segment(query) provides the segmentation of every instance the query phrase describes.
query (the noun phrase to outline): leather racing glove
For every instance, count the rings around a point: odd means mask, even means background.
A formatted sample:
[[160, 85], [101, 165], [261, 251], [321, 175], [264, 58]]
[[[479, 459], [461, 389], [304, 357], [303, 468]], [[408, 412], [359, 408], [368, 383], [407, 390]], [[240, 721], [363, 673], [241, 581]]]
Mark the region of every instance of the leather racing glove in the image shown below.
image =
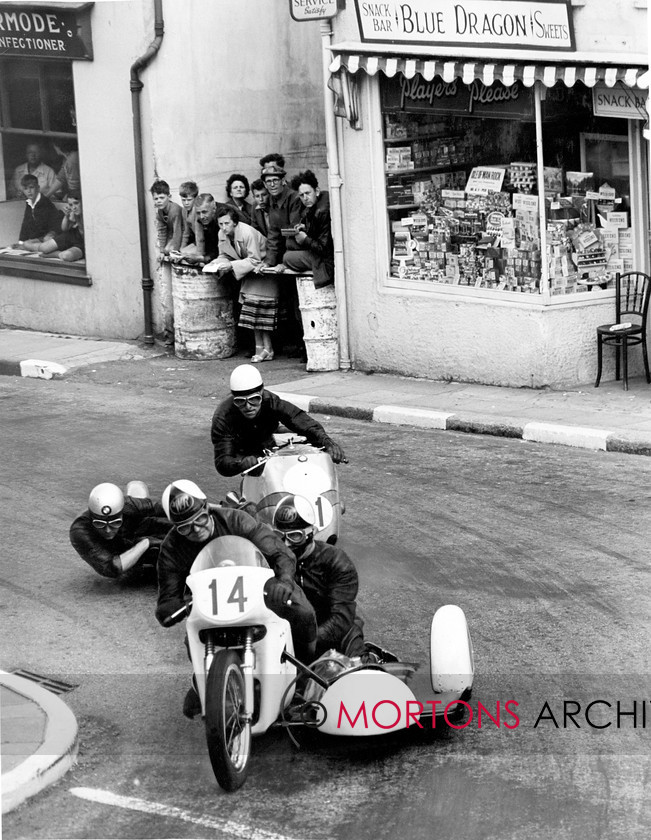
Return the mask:
[[325, 450], [331, 458], [334, 463], [339, 463], [343, 462], [348, 463], [343, 449], [335, 442], [331, 440], [325, 445]]
[[287, 578], [272, 578], [267, 583], [265, 589], [265, 593], [269, 606], [273, 608], [277, 608], [286, 605], [291, 598], [294, 588], [294, 584], [292, 580]]

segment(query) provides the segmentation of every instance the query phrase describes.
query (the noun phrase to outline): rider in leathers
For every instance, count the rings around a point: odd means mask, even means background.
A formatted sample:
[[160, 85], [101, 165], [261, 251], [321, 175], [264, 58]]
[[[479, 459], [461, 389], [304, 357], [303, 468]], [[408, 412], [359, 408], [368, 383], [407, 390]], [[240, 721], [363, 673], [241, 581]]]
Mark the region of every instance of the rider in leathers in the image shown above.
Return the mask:
[[88, 508], [75, 519], [70, 528], [70, 542], [81, 558], [103, 577], [126, 579], [145, 565], [156, 566], [160, 545], [170, 529], [170, 524], [160, 503], [147, 498], [124, 495], [118, 486], [110, 483], [104, 483], [94, 487], [90, 494]]
[[266, 390], [259, 372], [253, 365], [241, 365], [233, 371], [231, 378], [231, 396], [225, 399], [216, 409], [212, 420], [211, 435], [214, 451], [215, 468], [221, 475], [232, 476], [253, 467], [264, 454], [264, 449], [271, 449], [275, 444], [273, 436], [281, 423], [290, 430], [306, 437], [309, 443], [317, 447], [323, 447], [335, 463], [345, 460], [344, 452], [327, 434], [322, 426], [306, 412]]
[[169, 485], [163, 495], [163, 505], [173, 526], [161, 547], [158, 565], [158, 599], [155, 616], [163, 626], [168, 627], [184, 619], [184, 595], [186, 579], [197, 555], [209, 541], [219, 536], [232, 535], [248, 538], [262, 553], [275, 573], [265, 586], [265, 601], [277, 614], [289, 621], [292, 631], [296, 656], [307, 664], [314, 659], [315, 627], [314, 610], [295, 582], [295, 557], [268, 526], [259, 523], [245, 512], [208, 504], [205, 494], [192, 481], [178, 480]]
[[357, 614], [356, 598], [358, 590], [358, 574], [353, 562], [344, 551], [329, 544], [314, 539], [314, 512], [308, 501], [300, 496], [288, 495], [279, 501], [274, 512], [273, 526], [297, 558], [295, 580], [315, 610], [317, 623], [316, 657], [333, 648], [350, 657], [365, 655], [363, 621]]

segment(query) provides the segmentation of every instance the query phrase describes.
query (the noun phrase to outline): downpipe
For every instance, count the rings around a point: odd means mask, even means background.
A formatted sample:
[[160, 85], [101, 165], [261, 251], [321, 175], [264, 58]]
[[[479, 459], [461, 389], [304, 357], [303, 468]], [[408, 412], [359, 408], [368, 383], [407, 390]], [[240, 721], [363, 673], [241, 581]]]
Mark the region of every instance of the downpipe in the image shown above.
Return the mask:
[[325, 121], [326, 135], [326, 146], [332, 229], [334, 245], [335, 275], [335, 290], [337, 303], [339, 342], [339, 368], [343, 370], [351, 370], [347, 297], [347, 286], [343, 253], [343, 231], [341, 189], [343, 183], [340, 174], [336, 122], [334, 112], [334, 95], [328, 86], [332, 29], [330, 20], [321, 20], [321, 27]]
[[146, 187], [144, 179], [144, 165], [141, 102], [140, 94], [144, 87], [140, 74], [157, 54], [161, 46], [164, 34], [164, 26], [162, 6], [162, 0], [154, 0], [154, 38], [144, 54], [133, 63], [130, 69], [130, 85], [132, 109], [136, 179], [137, 203], [139, 230], [144, 316], [144, 343], [150, 345], [154, 344], [152, 295], [154, 284], [151, 274], [149, 246], [147, 227], [146, 198]]

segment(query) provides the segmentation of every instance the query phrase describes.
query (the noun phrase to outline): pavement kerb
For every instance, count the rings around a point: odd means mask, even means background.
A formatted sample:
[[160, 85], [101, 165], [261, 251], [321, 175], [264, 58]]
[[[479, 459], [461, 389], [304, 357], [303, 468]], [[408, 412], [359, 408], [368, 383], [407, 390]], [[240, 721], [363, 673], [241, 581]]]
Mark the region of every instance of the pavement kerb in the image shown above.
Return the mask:
[[58, 696], [26, 679], [0, 670], [0, 683], [20, 695], [39, 705], [45, 715], [46, 720], [44, 737], [41, 746], [16, 767], [1, 776], [2, 801], [2, 814], [8, 813], [26, 800], [60, 779], [75, 763], [78, 750], [78, 728], [76, 718], [70, 709]]
[[320, 397], [279, 391], [271, 387], [272, 392], [311, 413], [343, 417], [365, 421], [512, 438], [534, 443], [548, 443], [587, 449], [637, 455], [651, 456], [651, 435], [643, 433], [624, 434], [607, 429], [530, 421], [524, 422], [511, 418], [497, 418], [487, 419], [474, 415], [461, 415], [448, 412], [393, 405], [356, 405], [344, 400], [326, 400]]

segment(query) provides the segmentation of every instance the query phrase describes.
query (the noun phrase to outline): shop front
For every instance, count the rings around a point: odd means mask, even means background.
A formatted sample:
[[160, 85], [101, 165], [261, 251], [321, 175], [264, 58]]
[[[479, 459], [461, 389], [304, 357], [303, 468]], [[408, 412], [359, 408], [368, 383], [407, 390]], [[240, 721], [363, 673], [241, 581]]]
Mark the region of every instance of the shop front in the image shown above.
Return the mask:
[[[283, 153], [289, 175], [310, 168], [325, 182], [321, 44], [318, 24], [288, 25], [287, 5], [261, 4], [256, 0], [96, 0], [92, 2], [17, 1], [0, 6], [0, 326], [126, 339], [163, 334], [166, 301], [157, 254], [154, 210], [149, 188], [155, 178], [167, 180], [177, 204], [179, 184], [191, 179], [219, 201], [226, 201], [225, 183], [232, 173], [243, 173], [250, 182], [260, 176], [259, 157], [272, 152]], [[36, 173], [44, 195], [66, 164], [71, 178], [51, 193], [56, 208], [63, 209], [70, 189], [81, 195], [85, 253], [74, 261], [25, 249], [20, 232], [26, 204], [19, 181], [25, 172]]]
[[[344, 182], [343, 217], [347, 313], [352, 365], [361, 369], [389, 370], [409, 375], [527, 387], [568, 387], [591, 382], [596, 369], [595, 326], [613, 319], [615, 275], [630, 270], [648, 271], [649, 190], [647, 142], [643, 134], [647, 118], [646, 4], [603, 5], [604, 15], [580, 2], [497, 2], [436, 3], [368, 3], [356, 0], [334, 20], [330, 70], [341, 100], [338, 148]], [[601, 21], [610, 20], [607, 40]]]

